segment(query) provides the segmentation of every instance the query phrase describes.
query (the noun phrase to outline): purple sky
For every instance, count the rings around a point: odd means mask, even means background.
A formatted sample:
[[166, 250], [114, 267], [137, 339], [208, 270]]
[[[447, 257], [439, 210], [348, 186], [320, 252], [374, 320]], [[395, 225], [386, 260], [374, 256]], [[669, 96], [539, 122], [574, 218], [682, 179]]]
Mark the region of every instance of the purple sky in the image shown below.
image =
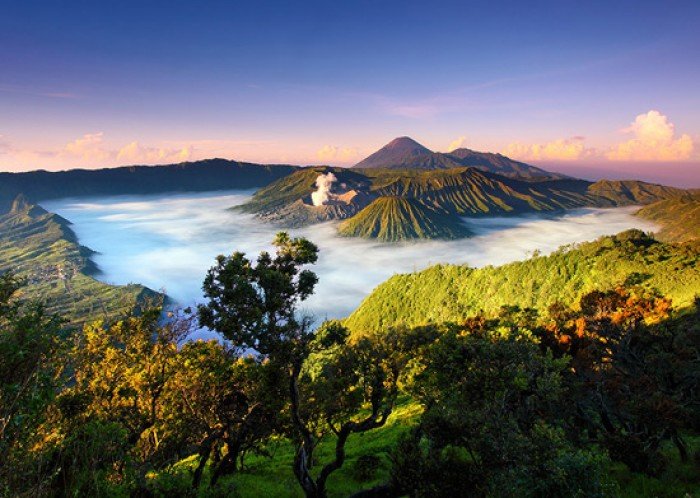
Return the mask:
[[351, 165], [397, 136], [409, 135], [433, 150], [445, 151], [458, 146], [501, 153], [548, 168], [585, 177], [639, 178], [681, 186], [700, 187], [700, 31], [699, 1], [539, 2], [535, 4], [513, 0], [497, 2], [324, 2], [108, 2], [12, 2], [0, 11], [0, 170], [110, 166], [135, 163], [156, 164], [218, 156], [260, 162]]

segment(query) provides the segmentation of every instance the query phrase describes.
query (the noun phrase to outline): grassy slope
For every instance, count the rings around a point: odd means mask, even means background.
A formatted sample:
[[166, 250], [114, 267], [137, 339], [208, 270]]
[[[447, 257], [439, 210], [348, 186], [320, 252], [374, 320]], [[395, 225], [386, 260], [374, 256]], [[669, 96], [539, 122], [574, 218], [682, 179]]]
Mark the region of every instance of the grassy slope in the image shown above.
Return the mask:
[[379, 197], [361, 211], [354, 216], [344, 221], [338, 228], [339, 234], [345, 236], [356, 236], [390, 242], [414, 239], [453, 239], [468, 235], [470, 231], [455, 217], [442, 215], [413, 200], [397, 197]]
[[92, 252], [79, 244], [75, 235], [66, 220], [37, 206], [18, 200], [11, 211], [0, 217], [0, 271], [12, 270], [27, 279], [28, 285], [21, 290], [23, 298], [36, 299], [45, 303], [49, 311], [59, 313], [70, 320], [76, 326], [88, 320], [115, 317], [132, 308], [145, 298], [156, 298], [157, 294], [140, 285], [114, 286], [99, 282], [90, 276], [96, 269], [90, 258]]
[[647, 206], [638, 211], [636, 215], [655, 222], [661, 225], [661, 229], [655, 235], [661, 240], [671, 242], [682, 242], [700, 239], [700, 193], [696, 195], [665, 200]]
[[[343, 467], [332, 475], [328, 482], [329, 498], [346, 497], [359, 490], [368, 488], [387, 481], [389, 477], [390, 464], [389, 455], [399, 437], [415, 425], [422, 411], [421, 407], [406, 397], [393, 413], [384, 427], [364, 434], [351, 436], [346, 446], [347, 458]], [[291, 467], [294, 456], [294, 448], [288, 440], [281, 440], [268, 446], [271, 458], [253, 455], [246, 457], [244, 470], [234, 477], [222, 479], [216, 492], [204, 484], [199, 491], [197, 497], [206, 498], [217, 496], [239, 496], [243, 498], [271, 497], [300, 498], [304, 496], [293, 475]], [[631, 472], [623, 464], [612, 464], [611, 475], [620, 484], [620, 498], [668, 498], [683, 497], [687, 492], [693, 497], [700, 496], [700, 479], [694, 461], [684, 464], [679, 461], [677, 453], [670, 445], [666, 445], [664, 451], [670, 459], [670, 467], [658, 478], [652, 478]], [[158, 480], [162, 493], [155, 496], [174, 496], [174, 489], [187, 489], [190, 485], [192, 473], [196, 465], [195, 458], [191, 457], [178, 463], [170, 471], [152, 477]], [[362, 483], [354, 477], [352, 470], [357, 459], [364, 455], [375, 455], [381, 459], [375, 478]], [[330, 437], [320, 442], [317, 450], [318, 462], [322, 464], [332, 458], [334, 439]], [[686, 437], [691, 455], [700, 450], [700, 437]], [[202, 482], [207, 483], [207, 474]]]
[[576, 302], [581, 295], [590, 290], [610, 288], [623, 283], [641, 282], [643, 286], [656, 289], [672, 299], [676, 307], [687, 306], [700, 291], [700, 249], [698, 245], [673, 245], [655, 241], [636, 231], [628, 231], [613, 237], [607, 237], [572, 248], [564, 248], [548, 256], [538, 257], [497, 267], [490, 266], [478, 269], [455, 265], [436, 265], [420, 272], [394, 276], [376, 288], [346, 321], [352, 331], [358, 333], [375, 330], [401, 323], [411, 326], [461, 320], [480, 311], [492, 312], [507, 304], [544, 309], [556, 301], [568, 304]]

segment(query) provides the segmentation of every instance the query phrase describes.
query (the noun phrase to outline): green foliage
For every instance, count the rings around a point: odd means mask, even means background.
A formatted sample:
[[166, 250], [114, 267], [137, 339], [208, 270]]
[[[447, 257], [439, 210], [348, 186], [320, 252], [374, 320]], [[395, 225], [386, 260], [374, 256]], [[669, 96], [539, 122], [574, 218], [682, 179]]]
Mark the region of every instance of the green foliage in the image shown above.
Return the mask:
[[0, 271], [11, 270], [26, 280], [27, 285], [21, 289], [21, 298], [41, 302], [45, 305], [47, 312], [60, 314], [76, 327], [99, 317], [109, 320], [125, 314], [149, 301], [160, 299], [157, 294], [140, 285], [113, 286], [99, 282], [91, 276], [97, 269], [91, 259], [92, 251], [80, 245], [66, 220], [35, 205], [30, 204], [21, 196], [16, 199], [10, 212], [0, 216]]
[[685, 242], [700, 239], [700, 195], [695, 195], [676, 198], [660, 201], [643, 208], [636, 213], [637, 216], [650, 220], [659, 224], [662, 228], [654, 235], [660, 240], [668, 242]]
[[430, 323], [459, 322], [481, 311], [495, 315], [504, 305], [545, 310], [555, 303], [574, 305], [582, 295], [595, 289], [610, 289], [630, 281], [669, 297], [678, 309], [690, 305], [700, 290], [700, 250], [692, 245], [679, 246], [658, 242], [638, 231], [633, 230], [573, 247], [565, 247], [548, 256], [538, 257], [497, 267], [489, 266], [479, 269], [456, 265], [436, 265], [420, 272], [394, 276], [376, 288], [345, 322], [353, 334], [362, 334], [401, 324], [411, 327]]
[[317, 259], [318, 247], [303, 238], [291, 239], [286, 232], [280, 232], [272, 244], [277, 248], [274, 258], [267, 251], [260, 254], [255, 265], [242, 253], [236, 252], [229, 257], [218, 256], [216, 265], [209, 270], [203, 285], [204, 294], [209, 302], [198, 306], [199, 323], [221, 333], [238, 347], [254, 348], [264, 354], [279, 353], [279, 348], [296, 339], [303, 325], [296, 315], [296, 304], [312, 294], [317, 278], [313, 271], [299, 269], [305, 265], [315, 263]]
[[0, 456], [0, 493], [9, 494], [17, 490], [16, 483], [25, 487], [28, 482], [40, 486], [43, 475], [35, 481], [29, 447], [41, 440], [38, 431], [46, 416], [46, 408], [53, 399], [57, 389], [61, 384], [62, 358], [63, 346], [60, 341], [62, 322], [58, 317], [48, 314], [40, 304], [22, 304], [13, 299], [22, 284], [13, 273], [0, 274]]

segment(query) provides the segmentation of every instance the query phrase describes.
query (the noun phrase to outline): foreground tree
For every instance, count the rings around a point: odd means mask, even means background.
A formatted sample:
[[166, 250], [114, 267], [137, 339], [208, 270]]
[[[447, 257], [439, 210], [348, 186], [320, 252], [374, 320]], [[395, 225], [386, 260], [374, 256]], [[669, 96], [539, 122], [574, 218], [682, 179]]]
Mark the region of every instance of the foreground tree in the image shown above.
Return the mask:
[[15, 494], [18, 490], [39, 493], [45, 484], [47, 470], [35, 467], [32, 446], [41, 439], [38, 430], [45, 419], [47, 408], [63, 381], [61, 354], [62, 321], [57, 316], [48, 314], [39, 303], [22, 303], [17, 297], [23, 282], [11, 273], [5, 273], [0, 276], [0, 484], [0, 494]]
[[681, 433], [691, 427], [698, 414], [698, 390], [700, 386], [700, 368], [698, 364], [700, 337], [697, 304], [694, 312], [671, 318], [671, 306], [669, 301], [639, 289], [619, 289], [603, 292], [594, 291], [582, 297], [579, 304], [580, 310], [552, 309], [552, 321], [541, 333], [544, 347], [558, 355], [570, 355], [572, 368], [567, 372], [567, 378], [576, 398], [576, 414], [580, 427], [585, 427], [592, 438], [607, 448], [612, 458], [624, 462], [634, 471], [655, 475], [663, 470], [665, 459], [661, 452], [662, 441], [669, 440], [675, 444], [683, 461], [689, 457]]
[[562, 376], [568, 362], [542, 353], [528, 330], [505, 326], [494, 320], [475, 319], [442, 333], [422, 358], [423, 368], [415, 377], [411, 390], [425, 408], [418, 428], [401, 441], [393, 456], [392, 480], [389, 487], [394, 496], [474, 496], [527, 497], [605, 496], [601, 467], [596, 456], [575, 450], [566, 438], [562, 426], [561, 407], [567, 402]]
[[[199, 317], [202, 324], [218, 331], [240, 348], [254, 348], [287, 378], [288, 411], [291, 427], [290, 436], [298, 445], [293, 464], [294, 474], [307, 497], [325, 497], [327, 480], [332, 473], [343, 466], [345, 458], [345, 445], [351, 434], [372, 430], [385, 424], [393, 408], [397, 393], [397, 382], [402, 363], [399, 349], [393, 351], [389, 343], [368, 338], [348, 342], [348, 331], [337, 323], [328, 323], [315, 334], [311, 332], [309, 319], [297, 315], [297, 304], [311, 295], [317, 280], [316, 274], [302, 267], [316, 262], [318, 248], [306, 239], [292, 239], [285, 233], [279, 233], [273, 243], [277, 251], [274, 256], [264, 251], [254, 263], [240, 253], [217, 258], [217, 264], [209, 271], [203, 286], [208, 302], [199, 306]], [[316, 476], [313, 470], [315, 464], [314, 451], [320, 439], [329, 432], [336, 436], [335, 456]]]

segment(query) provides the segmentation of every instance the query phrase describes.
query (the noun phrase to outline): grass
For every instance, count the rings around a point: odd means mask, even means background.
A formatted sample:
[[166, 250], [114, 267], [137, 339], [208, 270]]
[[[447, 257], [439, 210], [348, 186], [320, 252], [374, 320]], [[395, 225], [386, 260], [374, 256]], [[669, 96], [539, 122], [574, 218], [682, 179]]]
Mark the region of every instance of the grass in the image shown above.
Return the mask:
[[[358, 491], [385, 482], [389, 477], [390, 464], [389, 455], [401, 434], [407, 432], [417, 421], [421, 413], [421, 406], [405, 397], [398, 406], [384, 427], [361, 435], [355, 435], [349, 439], [346, 448], [347, 459], [343, 467], [333, 474], [328, 483], [328, 493], [330, 498], [346, 497]], [[288, 440], [278, 440], [267, 447], [272, 457], [253, 455], [245, 457], [245, 468], [233, 477], [223, 478], [215, 489], [207, 485], [209, 475], [207, 470], [198, 493], [197, 498], [213, 498], [221, 496], [235, 496], [243, 498], [271, 497], [290, 498], [303, 498], [303, 494], [292, 472], [294, 449]], [[660, 477], [655, 478], [632, 472], [622, 463], [613, 463], [610, 469], [610, 475], [619, 486], [619, 498], [700, 498], [700, 436], [686, 437], [690, 456], [689, 462], [682, 463], [675, 448], [669, 444], [664, 447], [664, 453], [670, 463]], [[190, 457], [173, 466], [169, 471], [152, 476], [156, 496], [163, 497], [179, 496], [182, 490], [189, 489], [193, 472], [196, 465], [196, 457]], [[381, 459], [373, 479], [362, 481], [356, 479], [354, 471], [355, 462], [363, 455], [374, 455]], [[335, 440], [329, 438], [320, 442], [316, 453], [318, 469], [332, 458]]]

